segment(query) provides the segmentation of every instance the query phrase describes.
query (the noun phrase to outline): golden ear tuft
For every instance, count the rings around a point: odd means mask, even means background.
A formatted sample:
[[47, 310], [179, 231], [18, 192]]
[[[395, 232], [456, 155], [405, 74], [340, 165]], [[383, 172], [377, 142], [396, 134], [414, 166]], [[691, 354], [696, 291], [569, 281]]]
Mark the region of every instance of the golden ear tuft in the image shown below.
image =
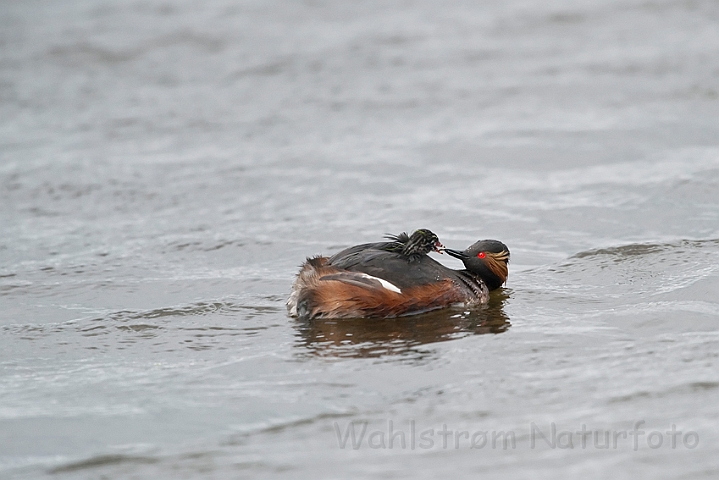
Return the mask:
[[495, 261], [502, 262], [506, 262], [508, 263], [510, 258], [510, 254], [507, 250], [503, 250], [502, 252], [497, 253], [487, 252]]
[[508, 251], [504, 250], [498, 253], [487, 252], [488, 254], [486, 261], [486, 264], [493, 273], [499, 277], [502, 281], [502, 283], [505, 283], [508, 276], [508, 264], [510, 255]]

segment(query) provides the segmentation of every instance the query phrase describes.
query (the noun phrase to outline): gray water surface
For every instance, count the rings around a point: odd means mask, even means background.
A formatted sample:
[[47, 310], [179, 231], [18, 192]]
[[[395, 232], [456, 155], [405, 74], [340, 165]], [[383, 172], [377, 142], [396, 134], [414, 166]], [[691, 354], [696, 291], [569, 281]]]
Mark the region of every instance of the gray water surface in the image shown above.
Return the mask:
[[[716, 1], [450, 2], [125, 2], [75, 1], [62, 2], [4, 1], [0, 13], [0, 478], [609, 478], [718, 478], [719, 469], [719, 5]], [[298, 321], [287, 317], [284, 302], [303, 259], [416, 228], [431, 228], [448, 247], [461, 249], [481, 238], [500, 238], [512, 251], [509, 282], [483, 308], [448, 310], [393, 320]], [[460, 268], [458, 260], [432, 254], [449, 267]]]

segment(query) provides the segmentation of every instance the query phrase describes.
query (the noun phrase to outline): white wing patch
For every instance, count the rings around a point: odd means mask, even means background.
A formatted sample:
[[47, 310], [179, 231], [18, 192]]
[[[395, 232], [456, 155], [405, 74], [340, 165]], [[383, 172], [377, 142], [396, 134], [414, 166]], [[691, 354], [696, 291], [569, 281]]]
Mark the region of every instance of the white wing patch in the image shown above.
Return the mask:
[[368, 279], [378, 281], [386, 289], [398, 293], [402, 293], [400, 289], [395, 285], [390, 282], [378, 277], [375, 277], [361, 272], [361, 276]]
[[376, 289], [385, 289], [400, 294], [402, 293], [398, 287], [387, 280], [364, 273], [360, 272], [349, 272], [345, 271], [342, 272], [325, 275], [320, 278], [321, 281], [338, 281], [363, 288]]

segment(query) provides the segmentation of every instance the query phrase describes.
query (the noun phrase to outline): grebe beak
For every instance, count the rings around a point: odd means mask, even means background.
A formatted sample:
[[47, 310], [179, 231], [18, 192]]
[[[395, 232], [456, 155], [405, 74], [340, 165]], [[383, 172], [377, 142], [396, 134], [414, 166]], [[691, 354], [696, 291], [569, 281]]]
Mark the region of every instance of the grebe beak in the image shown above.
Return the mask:
[[463, 251], [453, 250], [455, 249], [444, 248], [443, 250], [449, 255], [458, 259], [463, 260], [467, 259], [469, 257]]
[[436, 241], [434, 245], [433, 251], [438, 252], [436, 253], [442, 254], [445, 249], [445, 247], [438, 241]]

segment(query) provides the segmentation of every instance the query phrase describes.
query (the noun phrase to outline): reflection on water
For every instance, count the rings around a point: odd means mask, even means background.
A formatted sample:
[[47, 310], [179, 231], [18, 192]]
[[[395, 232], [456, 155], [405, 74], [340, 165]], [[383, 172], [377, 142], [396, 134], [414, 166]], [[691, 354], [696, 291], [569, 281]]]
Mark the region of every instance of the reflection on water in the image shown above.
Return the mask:
[[314, 319], [306, 321], [296, 321], [295, 326], [301, 338], [296, 345], [306, 349], [313, 355], [356, 358], [369, 358], [408, 353], [420, 345], [460, 338], [472, 334], [497, 334], [506, 331], [510, 326], [509, 318], [504, 311], [504, 305], [510, 297], [507, 289], [501, 289], [492, 293], [488, 304], [470, 308], [450, 308], [413, 316], [387, 319]]

